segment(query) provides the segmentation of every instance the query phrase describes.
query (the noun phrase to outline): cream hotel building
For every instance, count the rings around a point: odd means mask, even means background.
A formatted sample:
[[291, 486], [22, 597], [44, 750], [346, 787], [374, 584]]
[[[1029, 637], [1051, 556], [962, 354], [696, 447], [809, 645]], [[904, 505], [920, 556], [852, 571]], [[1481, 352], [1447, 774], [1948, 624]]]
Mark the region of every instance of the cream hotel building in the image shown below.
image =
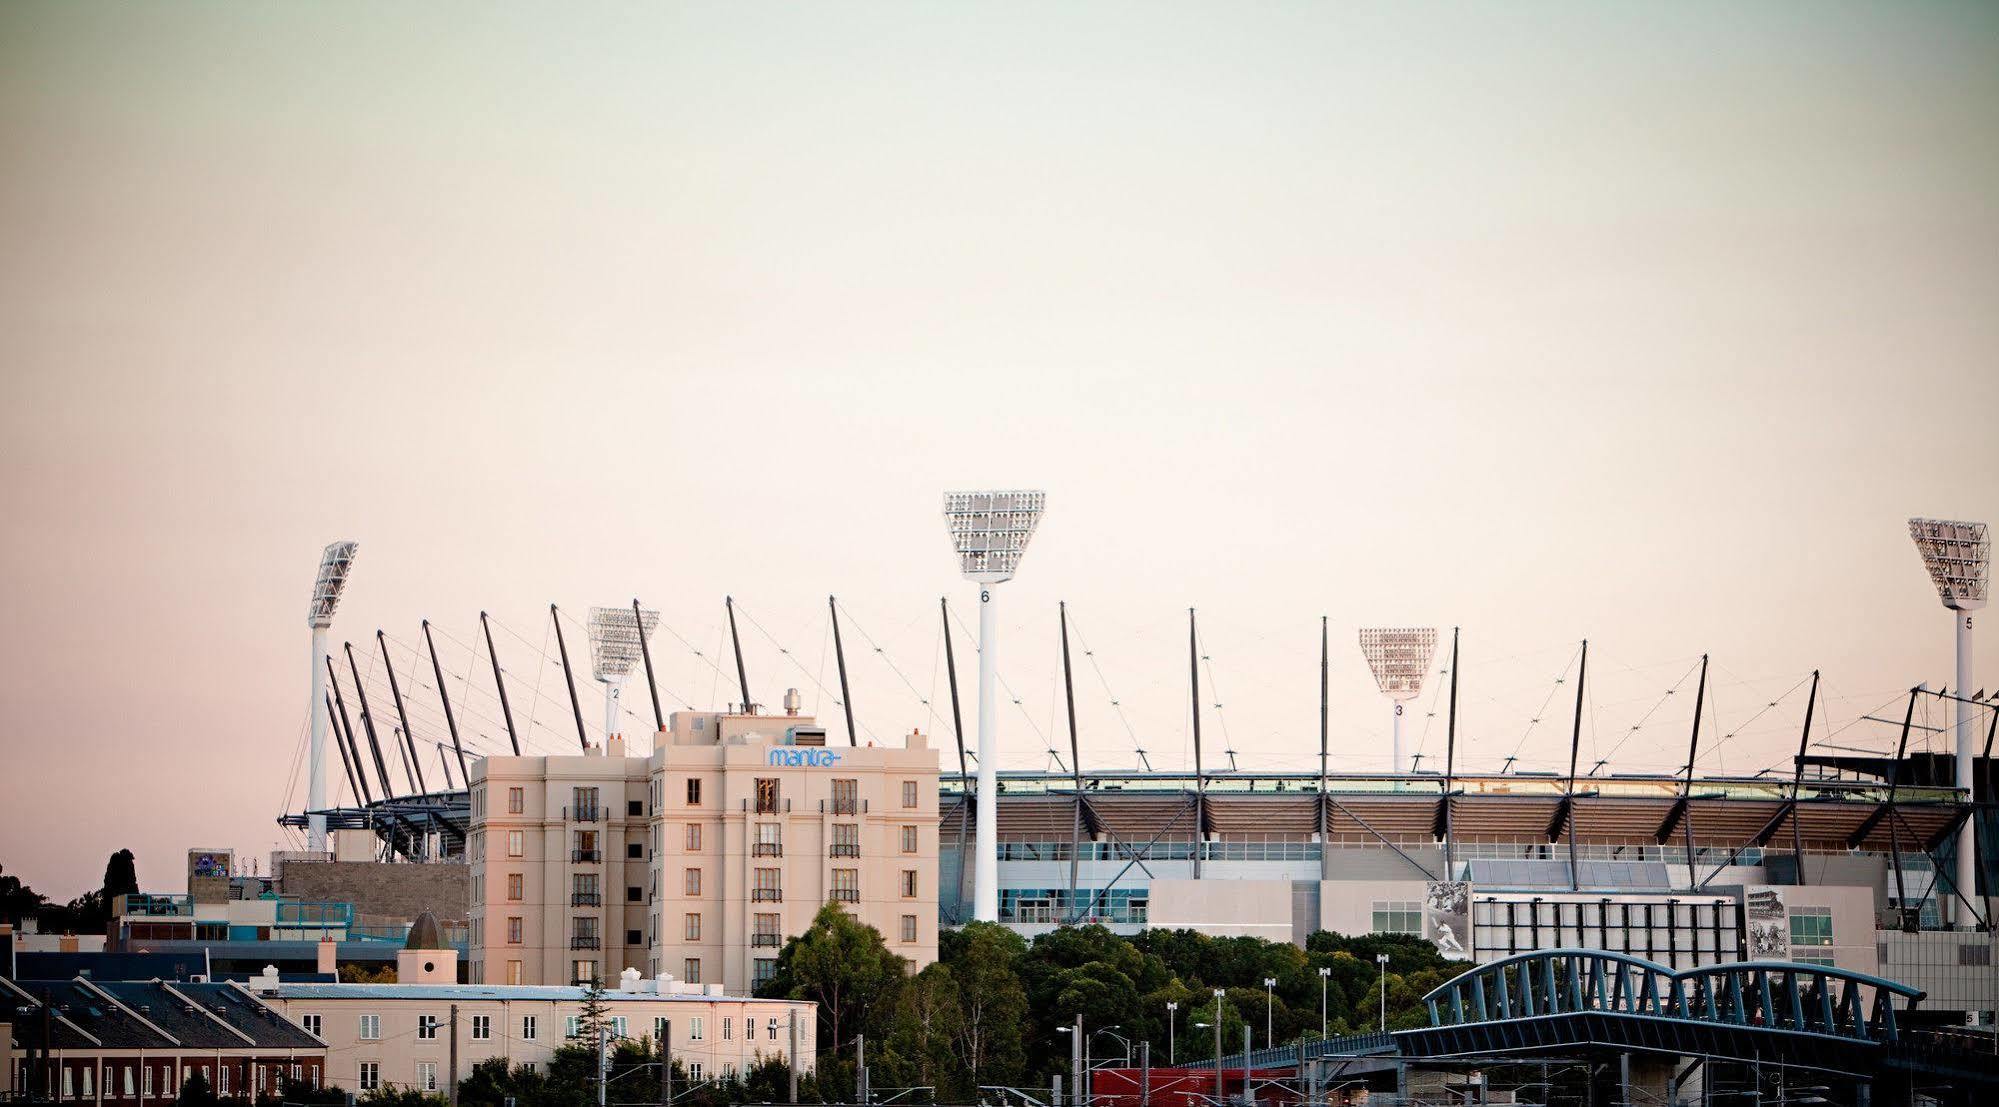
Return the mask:
[[487, 757], [471, 767], [471, 921], [469, 974], [471, 982], [544, 985], [617, 980], [625, 969], [745, 996], [773, 972], [784, 941], [806, 930], [822, 905], [834, 901], [881, 933], [889, 948], [920, 967], [936, 959], [938, 918], [938, 762], [924, 735], [913, 731], [900, 747], [828, 745], [826, 730], [798, 712], [797, 692], [786, 692], [784, 714], [675, 711], [648, 756], [627, 755], [622, 737], [573, 756]]

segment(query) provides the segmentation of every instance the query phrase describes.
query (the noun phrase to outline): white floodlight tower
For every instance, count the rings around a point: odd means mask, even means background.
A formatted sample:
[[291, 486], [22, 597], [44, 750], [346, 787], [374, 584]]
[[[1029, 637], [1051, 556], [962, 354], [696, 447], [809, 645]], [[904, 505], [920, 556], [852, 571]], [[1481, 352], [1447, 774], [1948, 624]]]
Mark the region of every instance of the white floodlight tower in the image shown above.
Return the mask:
[[636, 616], [631, 607], [592, 607], [589, 612], [587, 627], [591, 650], [594, 679], [605, 685], [605, 708], [604, 733], [607, 739], [620, 732], [619, 709], [622, 684], [640, 658], [643, 640], [648, 639], [659, 621], [659, 611], [644, 610]]
[[[1909, 528], [1944, 606], [1954, 614], [1956, 655], [1955, 694], [1956, 786], [1970, 794], [1974, 781], [1974, 732], [1970, 690], [1973, 680], [1972, 611], [1985, 607], [1988, 597], [1990, 542], [1986, 523], [1910, 518]], [[1967, 819], [1957, 832], [1956, 883], [1959, 892], [1967, 901], [1976, 898], [1975, 819]], [[1976, 925], [1968, 910], [1957, 910], [1961, 928]]]
[[996, 617], [992, 586], [1011, 579], [1045, 509], [1046, 493], [1041, 491], [989, 491], [946, 494], [942, 511], [965, 578], [980, 584], [979, 629], [978, 773], [975, 836], [974, 919], [998, 922], [996, 694]]
[[308, 813], [308, 849], [317, 852], [326, 850], [327, 820], [323, 812], [326, 806], [325, 738], [328, 725], [325, 682], [327, 674], [327, 631], [348, 578], [358, 546], [354, 541], [340, 541], [325, 546], [312, 595], [308, 620], [311, 631], [311, 649], [309, 660], [310, 698], [309, 768], [307, 805]]
[[1379, 691], [1393, 701], [1392, 772], [1404, 772], [1402, 757], [1402, 719], [1405, 704], [1419, 695], [1433, 656], [1437, 638], [1436, 628], [1364, 628], [1359, 631], [1359, 644], [1377, 683]]

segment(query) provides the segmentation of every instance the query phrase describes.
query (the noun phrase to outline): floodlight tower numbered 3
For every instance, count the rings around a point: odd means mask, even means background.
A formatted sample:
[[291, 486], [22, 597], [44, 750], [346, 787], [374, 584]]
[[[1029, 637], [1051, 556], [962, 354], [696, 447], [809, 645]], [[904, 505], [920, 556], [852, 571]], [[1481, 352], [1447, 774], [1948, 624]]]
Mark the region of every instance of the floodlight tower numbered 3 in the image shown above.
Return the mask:
[[1381, 693], [1393, 701], [1392, 759], [1391, 772], [1403, 773], [1402, 720], [1406, 703], [1418, 697], [1429, 668], [1437, 640], [1436, 628], [1364, 628], [1359, 631], [1359, 644]]
[[1046, 492], [1016, 490], [949, 493], [944, 497], [943, 514], [964, 577], [980, 585], [979, 607], [978, 756], [975, 838], [974, 918], [979, 921], [998, 922], [997, 793], [997, 725], [995, 585], [1011, 579], [1045, 509]]
[[641, 656], [642, 644], [653, 632], [659, 620], [659, 612], [655, 610], [636, 611], [625, 607], [592, 607], [588, 614], [587, 628], [592, 657], [593, 678], [605, 686], [604, 735], [606, 739], [621, 733], [620, 702], [622, 685]]
[[349, 576], [358, 545], [355, 541], [340, 541], [325, 547], [312, 594], [308, 620], [311, 631], [311, 650], [309, 658], [310, 716], [308, 782], [308, 850], [322, 853], [327, 845], [325, 740], [328, 725], [326, 679], [327, 631]]
[[[1971, 799], [1974, 782], [1975, 738], [1971, 691], [1973, 680], [1973, 611], [1984, 607], [1988, 601], [1990, 541], [1986, 523], [1914, 518], [1907, 525], [1944, 606], [1952, 612], [1955, 626], [1955, 784]], [[1959, 893], [1969, 901], [1976, 898], [1975, 818], [1965, 820], [1958, 832], [1955, 883]], [[1957, 910], [1960, 928], [1977, 925], [1961, 905]]]

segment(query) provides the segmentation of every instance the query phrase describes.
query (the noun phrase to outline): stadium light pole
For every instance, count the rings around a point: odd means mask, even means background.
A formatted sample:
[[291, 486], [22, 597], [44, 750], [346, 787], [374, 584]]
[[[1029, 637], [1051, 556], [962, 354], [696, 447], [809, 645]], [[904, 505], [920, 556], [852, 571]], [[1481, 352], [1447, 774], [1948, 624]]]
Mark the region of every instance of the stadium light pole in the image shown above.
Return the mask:
[[979, 628], [978, 781], [976, 797], [974, 920], [998, 922], [997, 822], [996, 817], [997, 724], [996, 661], [997, 624], [993, 586], [1011, 579], [1045, 509], [1045, 492], [1017, 490], [947, 493], [942, 509], [963, 577], [980, 584]]
[[327, 634], [337, 605], [348, 579], [358, 546], [355, 541], [339, 541], [325, 547], [312, 594], [308, 620], [311, 631], [311, 651], [309, 657], [310, 691], [310, 720], [308, 782], [308, 850], [321, 853], [326, 849], [327, 821], [323, 812], [326, 806], [325, 740], [328, 724], [324, 659], [328, 649]]
[[659, 611], [619, 607], [591, 607], [588, 614], [587, 627], [592, 659], [593, 678], [605, 686], [604, 733], [606, 739], [620, 733], [619, 710], [622, 686], [635, 664], [639, 661], [644, 640], [649, 639], [659, 620]]
[[[1980, 522], [1911, 518], [1908, 527], [1944, 606], [1952, 612], [1955, 629], [1955, 785], [1973, 798], [1975, 746], [1972, 706], [1967, 697], [1973, 678], [1972, 612], [1985, 606], [1988, 598], [1990, 542], [1987, 524]], [[1977, 897], [1975, 840], [1977, 819], [1968, 817], [1958, 831], [1955, 886], [1967, 902]], [[1977, 925], [1971, 911], [1960, 904], [1956, 909], [1960, 930]]]
[[1393, 701], [1392, 758], [1391, 773], [1404, 772], [1402, 753], [1402, 719], [1405, 703], [1419, 696], [1433, 656], [1437, 638], [1436, 628], [1377, 628], [1362, 628], [1359, 632], [1359, 644], [1381, 693]]

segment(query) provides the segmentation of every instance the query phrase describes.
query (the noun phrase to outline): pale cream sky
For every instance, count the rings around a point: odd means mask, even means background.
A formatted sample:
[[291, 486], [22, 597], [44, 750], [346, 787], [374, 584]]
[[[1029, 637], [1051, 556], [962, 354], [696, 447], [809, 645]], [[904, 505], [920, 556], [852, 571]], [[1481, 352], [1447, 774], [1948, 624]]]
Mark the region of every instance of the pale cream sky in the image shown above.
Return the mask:
[[[1810, 669], [1826, 670], [1828, 734], [1917, 681], [1948, 682], [1950, 629], [1903, 530], [1908, 514], [1999, 519], [1999, 10], [1987, 4], [1605, 4], [9, 5], [0, 11], [0, 357], [6, 599], [0, 664], [0, 864], [59, 897], [94, 884], [111, 849], [134, 847], [148, 886], [178, 889], [185, 847], [278, 845], [306, 712], [305, 600], [319, 547], [351, 536], [363, 550], [334, 638], [414, 637], [424, 616], [469, 643], [482, 607], [504, 618], [500, 652], [524, 686], [543, 668], [533, 746], [574, 744], [559, 683], [540, 661], [548, 601], [573, 611], [642, 596], [711, 657], [729, 591], [799, 659], [749, 632], [757, 697], [795, 685], [831, 720], [824, 596], [845, 601], [858, 715], [871, 733], [936, 730], [939, 594], [970, 602], [945, 548], [936, 497], [954, 486], [1045, 486], [1053, 507], [1006, 602], [1002, 670], [1023, 704], [1003, 717], [1007, 766], [1041, 764], [1054, 716], [1054, 602], [1066, 598], [1095, 663], [1076, 674], [1086, 762], [1188, 764], [1184, 609], [1197, 605], [1213, 667], [1204, 732], [1251, 767], [1310, 766], [1316, 754], [1317, 616], [1333, 624], [1335, 766], [1376, 767], [1387, 723], [1352, 643], [1367, 622], [1465, 626], [1461, 760], [1472, 768], [1565, 761], [1566, 701], [1530, 727], [1581, 636], [1592, 637], [1593, 698], [1583, 752], [1638, 772], [1683, 759], [1695, 658], [1714, 653], [1712, 771], [1755, 771], [1789, 756]], [[708, 665], [663, 631], [656, 643], [670, 698], [707, 706], [730, 697]], [[476, 668], [467, 711], [498, 713]], [[1875, 743], [1864, 722], [1827, 741]]]

